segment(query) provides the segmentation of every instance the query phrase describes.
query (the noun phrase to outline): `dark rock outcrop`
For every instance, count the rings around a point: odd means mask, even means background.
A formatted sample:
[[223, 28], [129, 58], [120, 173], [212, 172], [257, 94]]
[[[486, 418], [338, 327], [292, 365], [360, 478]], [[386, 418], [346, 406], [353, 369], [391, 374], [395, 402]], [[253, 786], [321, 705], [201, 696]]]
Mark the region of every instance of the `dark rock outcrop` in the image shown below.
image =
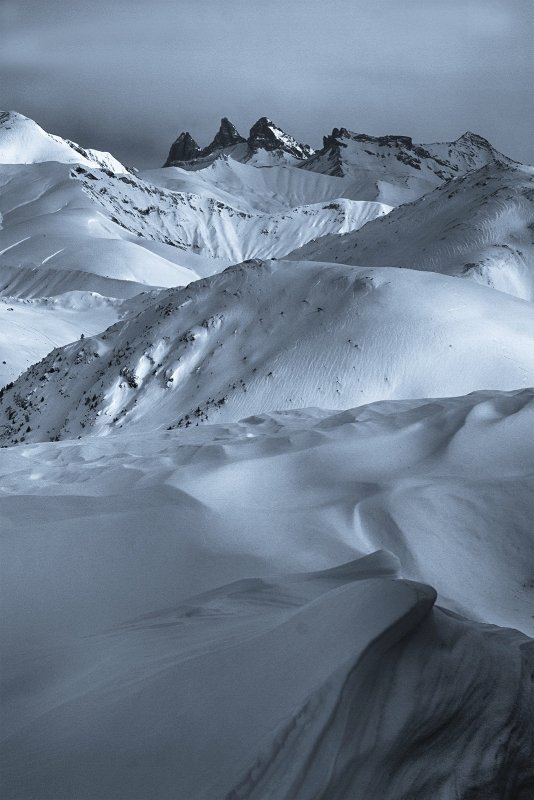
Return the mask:
[[281, 150], [299, 159], [307, 159], [313, 152], [312, 148], [308, 145], [299, 143], [292, 137], [284, 132], [268, 118], [262, 117], [251, 128], [248, 140], [247, 140], [250, 151], [254, 153], [261, 149], [269, 151]]
[[[252, 126], [248, 139], [241, 136], [235, 127], [225, 116], [221, 121], [219, 129], [213, 140], [208, 146], [201, 148], [188, 132], [181, 133], [171, 147], [165, 166], [192, 164], [192, 168], [202, 167], [202, 159], [208, 159], [208, 163], [220, 154], [240, 144], [248, 144], [248, 156], [245, 150], [244, 159], [263, 149], [269, 151], [284, 152], [300, 160], [306, 160], [315, 152], [308, 145], [299, 143], [291, 136], [287, 134], [266, 117], [262, 117]], [[194, 162], [199, 162], [196, 166]]]
[[182, 132], [172, 145], [170, 149], [169, 154], [164, 166], [169, 166], [175, 162], [191, 161], [201, 156], [201, 149], [189, 132]]
[[219, 129], [212, 142], [207, 147], [202, 150], [202, 155], [208, 155], [216, 151], [225, 149], [241, 143], [245, 143], [246, 139], [241, 136], [233, 124], [225, 116], [221, 121]]

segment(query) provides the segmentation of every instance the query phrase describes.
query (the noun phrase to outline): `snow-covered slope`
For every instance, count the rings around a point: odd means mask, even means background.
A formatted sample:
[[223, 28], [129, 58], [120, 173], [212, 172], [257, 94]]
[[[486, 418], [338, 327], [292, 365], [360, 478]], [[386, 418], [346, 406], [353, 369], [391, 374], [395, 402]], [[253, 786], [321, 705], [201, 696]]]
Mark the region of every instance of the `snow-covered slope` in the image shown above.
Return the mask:
[[[50, 268], [91, 272], [99, 276], [151, 285], [170, 286], [187, 284], [199, 275], [210, 274], [238, 261], [252, 257], [282, 257], [294, 248], [326, 234], [348, 232], [389, 211], [383, 204], [345, 199], [331, 201], [335, 187], [322, 188], [325, 181], [286, 177], [282, 169], [272, 180], [272, 202], [257, 200], [268, 181], [251, 179], [250, 171], [240, 183], [248, 181], [250, 188], [244, 198], [226, 191], [222, 200], [220, 190], [206, 188], [217, 184], [217, 167], [211, 179], [195, 186], [199, 193], [162, 188], [133, 175], [115, 175], [109, 171], [49, 162], [35, 165], [0, 166], [0, 212], [3, 218], [0, 233], [0, 266], [33, 266], [45, 264]], [[283, 203], [278, 199], [284, 185], [294, 185], [294, 193]], [[290, 206], [293, 195], [298, 202], [294, 207]]]
[[104, 168], [116, 173], [127, 173], [128, 169], [110, 154], [92, 149], [88, 150], [73, 142], [45, 132], [37, 123], [21, 114], [13, 111], [1, 111], [0, 116], [0, 164], [32, 164], [52, 161], [64, 163], [73, 163], [82, 164], [89, 167]]
[[31, 365], [42, 359], [52, 349], [77, 340], [83, 335], [88, 336], [96, 334], [119, 318], [121, 303], [92, 292], [73, 291], [54, 297], [22, 300], [16, 297], [0, 296], [0, 387], [14, 380]]
[[170, 190], [211, 197], [227, 205], [238, 204], [240, 209], [249, 212], [277, 213], [299, 206], [343, 199], [359, 200], [359, 196], [350, 194], [351, 185], [341, 178], [300, 169], [293, 165], [283, 164], [259, 167], [249, 162], [241, 162], [229, 156], [222, 156], [203, 169], [191, 170], [175, 167], [141, 172], [140, 176], [148, 182]]
[[315, 406], [339, 409], [373, 400], [465, 394], [476, 389], [513, 389], [534, 384], [534, 305], [482, 286], [431, 273], [396, 269], [357, 269], [349, 266], [307, 262], [251, 261], [184, 288], [160, 293], [145, 309], [97, 336], [55, 351], [25, 374], [0, 399], [1, 436], [4, 443], [71, 437], [143, 420], [150, 424], [185, 427], [210, 420], [234, 420], [266, 410]]
[[[499, 800], [527, 799], [532, 780], [532, 641], [494, 624], [532, 633], [532, 538], [525, 535], [533, 515], [533, 392], [479, 393], [466, 398], [379, 404], [334, 415], [319, 411], [257, 416], [236, 425], [207, 426], [189, 431], [125, 432], [105, 438], [24, 446], [2, 452], [0, 510], [6, 535], [2, 538], [3, 641], [8, 645], [1, 676], [10, 693], [4, 707], [1, 753], [5, 797], [69, 798], [73, 796], [131, 798], [182, 796], [210, 800], [214, 795], [314, 799], [320, 787], [325, 796], [433, 800], [457, 794]], [[471, 622], [433, 607], [434, 592], [420, 581], [438, 588], [438, 603], [470, 617]]]
[[[131, 233], [145, 238], [163, 242], [210, 259], [230, 259], [234, 262], [254, 257], [281, 257], [291, 250], [291, 242], [306, 242], [330, 232], [345, 232], [359, 228], [370, 220], [389, 211], [389, 207], [382, 204], [340, 199], [334, 203], [315, 202], [292, 207], [270, 204], [261, 210], [251, 209], [246, 195], [242, 202], [237, 192], [232, 204], [214, 198], [211, 191], [195, 194], [158, 188], [138, 178], [111, 178], [107, 175], [88, 180], [82, 175], [83, 189], [93, 200], [97, 208], [102, 207], [107, 217]], [[212, 179], [208, 182], [217, 185], [217, 174]]]
[[[527, 638], [511, 630], [491, 630], [432, 609], [432, 588], [373, 576], [372, 567], [357, 561], [336, 571], [271, 582], [249, 580], [233, 584], [172, 609], [133, 620], [117, 630], [47, 653], [45, 663], [51, 672], [37, 683], [33, 708], [23, 707], [27, 723], [0, 744], [4, 781], [27, 796], [67, 800], [73, 796], [141, 800], [149, 796], [211, 800], [216, 797], [256, 800], [315, 800], [319, 789], [326, 798], [377, 797], [394, 800], [472, 796], [479, 786], [496, 788], [485, 798], [526, 797], [532, 777], [530, 715], [534, 713], [534, 695], [519, 677], [534, 667], [534, 657]], [[472, 669], [490, 692], [499, 694], [499, 705], [487, 703], [487, 693], [473, 690]], [[446, 734], [452, 716], [460, 732], [456, 737]], [[63, 675], [49, 675], [66, 658]], [[439, 750], [439, 765], [426, 753]], [[8, 790], [5, 800], [22, 796]], [[419, 751], [423, 730], [426, 750]], [[435, 684], [445, 684], [436, 697]], [[368, 720], [375, 719], [371, 738]]]
[[[0, 167], [0, 212], [3, 218], [0, 233], [0, 266], [45, 266], [59, 270], [88, 272], [98, 276], [150, 285], [182, 285], [197, 277], [197, 273], [179, 264], [177, 248], [165, 243], [165, 232], [156, 225], [147, 231], [147, 240], [142, 239], [133, 224], [128, 231], [121, 216], [123, 193], [117, 198], [107, 196], [111, 188], [124, 186], [123, 181], [135, 181], [133, 177], [125, 176], [115, 177], [111, 172], [53, 162], [31, 165], [11, 165]], [[106, 196], [105, 202], [95, 203], [94, 181]], [[122, 216], [135, 219], [135, 212], [128, 209]], [[138, 210], [137, 217], [143, 219], [143, 208]]]
[[450, 144], [416, 145], [406, 137], [368, 137], [336, 129], [316, 155], [262, 117], [245, 141], [226, 118], [206, 149], [185, 134], [173, 145], [173, 166], [134, 175], [111, 158], [47, 134], [30, 120], [12, 113], [0, 117], [0, 385], [0, 470], [1, 791], [6, 800], [467, 800], [530, 800], [534, 790], [534, 615], [534, 446], [534, 321], [532, 251], [532, 169], [512, 163], [472, 133]]
[[324, 148], [302, 164], [302, 168], [344, 178], [352, 187], [350, 191], [361, 199], [377, 200], [393, 206], [415, 200], [451, 178], [493, 162], [497, 158], [504, 159], [484, 138], [468, 132], [452, 143], [416, 144], [408, 136], [393, 136], [373, 137], [335, 128], [330, 136], [324, 137]]
[[300, 248], [290, 256], [295, 259], [329, 260], [362, 266], [401, 266], [467, 277], [524, 299], [534, 300], [534, 168], [509, 162], [496, 160], [491, 164], [449, 181], [416, 202], [398, 207], [387, 218], [368, 225], [360, 231], [342, 236], [329, 236]]

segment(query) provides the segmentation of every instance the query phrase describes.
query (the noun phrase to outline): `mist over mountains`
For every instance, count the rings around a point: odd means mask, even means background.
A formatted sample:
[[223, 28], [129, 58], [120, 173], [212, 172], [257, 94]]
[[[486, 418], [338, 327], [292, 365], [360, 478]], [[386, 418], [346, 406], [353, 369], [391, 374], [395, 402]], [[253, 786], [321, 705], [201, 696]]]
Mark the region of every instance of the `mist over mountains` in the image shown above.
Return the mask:
[[54, 135], [17, 111], [0, 113], [0, 462], [1, 480], [4, 730], [0, 744], [1, 795], [9, 800], [95, 798], [338, 800], [528, 800], [534, 791], [534, 534], [534, 168], [511, 160], [474, 132], [452, 141], [420, 144], [405, 135], [372, 136], [335, 127], [316, 151], [262, 116], [245, 134], [224, 117], [210, 142], [198, 144], [187, 130], [177, 135], [159, 169], [144, 170]]

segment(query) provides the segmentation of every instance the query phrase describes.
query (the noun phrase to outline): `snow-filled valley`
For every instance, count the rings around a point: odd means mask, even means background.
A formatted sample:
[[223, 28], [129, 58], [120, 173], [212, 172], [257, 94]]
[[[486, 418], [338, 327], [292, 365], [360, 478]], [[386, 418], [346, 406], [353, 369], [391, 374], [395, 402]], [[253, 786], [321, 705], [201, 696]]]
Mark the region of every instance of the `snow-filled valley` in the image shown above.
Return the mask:
[[12, 800], [532, 800], [534, 784], [534, 169], [509, 160], [478, 135], [465, 134], [453, 142], [419, 145], [406, 136], [372, 137], [335, 128], [316, 152], [262, 117], [243, 137], [225, 117], [212, 143], [201, 148], [186, 131], [173, 143], [164, 167], [140, 172], [102, 153], [53, 136], [19, 113], [0, 113], [0, 588], [2, 605], [0, 795]]

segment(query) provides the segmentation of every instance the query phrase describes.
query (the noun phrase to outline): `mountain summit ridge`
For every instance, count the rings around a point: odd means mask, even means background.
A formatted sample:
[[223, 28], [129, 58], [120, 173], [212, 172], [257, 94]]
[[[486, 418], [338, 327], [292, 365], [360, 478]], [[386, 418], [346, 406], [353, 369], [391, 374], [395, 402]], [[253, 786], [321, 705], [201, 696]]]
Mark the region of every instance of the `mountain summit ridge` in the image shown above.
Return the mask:
[[315, 150], [286, 133], [268, 117], [263, 116], [253, 124], [247, 139], [241, 136], [227, 118], [223, 118], [219, 131], [207, 147], [200, 148], [187, 131], [181, 134], [172, 146], [164, 167], [175, 166], [190, 170], [202, 169], [221, 156], [227, 156], [236, 161], [260, 167], [289, 166], [346, 180], [359, 199], [382, 202], [392, 206], [413, 201], [450, 179], [499, 160], [512, 161], [495, 149], [489, 141], [479, 134], [467, 131], [451, 142], [416, 143], [411, 136], [403, 134], [372, 135], [354, 132], [345, 127], [334, 127], [330, 133], [324, 136], [322, 148]]
[[239, 160], [247, 161], [260, 150], [271, 152], [283, 153], [298, 160], [304, 160], [313, 155], [314, 151], [309, 145], [300, 143], [292, 136], [286, 133], [269, 118], [264, 116], [258, 119], [252, 126], [247, 139], [240, 135], [237, 129], [226, 116], [222, 118], [219, 129], [210, 144], [202, 149], [187, 131], [181, 133], [172, 145], [164, 167], [176, 165], [180, 166], [199, 161], [228, 152], [232, 153], [238, 145], [245, 145], [241, 154]]

